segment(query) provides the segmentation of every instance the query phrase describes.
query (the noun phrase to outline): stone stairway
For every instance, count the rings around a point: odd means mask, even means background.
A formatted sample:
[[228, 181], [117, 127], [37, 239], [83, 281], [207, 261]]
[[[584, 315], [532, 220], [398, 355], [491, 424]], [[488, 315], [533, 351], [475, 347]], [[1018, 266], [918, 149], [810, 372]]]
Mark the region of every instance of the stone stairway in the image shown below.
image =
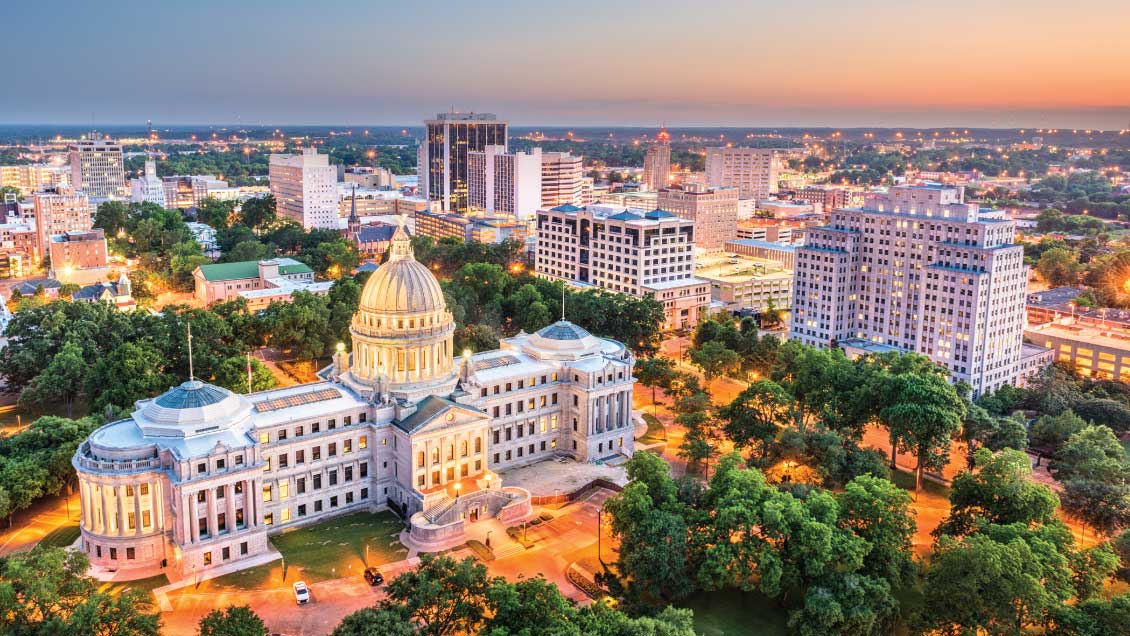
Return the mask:
[[445, 497], [427, 508], [423, 513], [424, 517], [431, 523], [435, 523], [454, 507], [456, 500], [450, 497]]

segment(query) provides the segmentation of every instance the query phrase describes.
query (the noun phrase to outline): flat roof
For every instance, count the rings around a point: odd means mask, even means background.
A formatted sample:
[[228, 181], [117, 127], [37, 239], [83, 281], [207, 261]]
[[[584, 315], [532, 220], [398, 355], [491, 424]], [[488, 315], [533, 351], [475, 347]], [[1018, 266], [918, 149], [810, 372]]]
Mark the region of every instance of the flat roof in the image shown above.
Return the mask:
[[[242, 262], [207, 264], [198, 267], [206, 280], [210, 282], [257, 278], [259, 274], [258, 266], [260, 261], [242, 261]], [[285, 275], [313, 273], [312, 269], [303, 263], [290, 258], [278, 258], [273, 259], [279, 266], [279, 274]]]
[[788, 252], [795, 252], [796, 246], [791, 244], [785, 244], [753, 239], [737, 239], [726, 242], [751, 247], [757, 247], [780, 250]]

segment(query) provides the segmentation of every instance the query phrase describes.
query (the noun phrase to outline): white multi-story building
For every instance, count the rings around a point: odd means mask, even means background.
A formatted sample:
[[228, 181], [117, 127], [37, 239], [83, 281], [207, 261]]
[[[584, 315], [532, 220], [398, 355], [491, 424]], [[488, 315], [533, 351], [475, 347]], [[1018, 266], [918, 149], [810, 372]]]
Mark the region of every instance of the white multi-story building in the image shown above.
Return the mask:
[[671, 157], [670, 136], [664, 127], [657, 135], [657, 142], [649, 146], [646, 151], [644, 161], [643, 179], [642, 183], [646, 189], [653, 192], [669, 186], [670, 176], [670, 163]]
[[129, 196], [129, 189], [125, 177], [122, 146], [107, 139], [97, 139], [93, 138], [78, 141], [68, 146], [71, 169], [71, 185], [75, 188], [83, 191], [88, 197], [102, 199]]
[[964, 201], [964, 188], [944, 186], [897, 186], [886, 195], [871, 197], [862, 209], [832, 210], [828, 225], [806, 229], [806, 245], [797, 247], [791, 337], [821, 347], [838, 345], [849, 351], [872, 351], [885, 348], [922, 353], [949, 369], [954, 380], [964, 380], [978, 396], [1017, 379], [1025, 322], [1025, 299], [1028, 271], [1023, 261], [1023, 247], [1014, 243], [1015, 225], [999, 211], [985, 210]]
[[583, 169], [583, 157], [566, 152], [543, 152], [541, 156], [542, 160], [541, 173], [541, 208], [546, 209], [566, 204], [581, 206], [591, 203], [591, 182], [588, 186], [589, 193], [586, 201], [586, 180]]
[[694, 223], [658, 209], [646, 213], [613, 206], [592, 205], [585, 208], [566, 205], [537, 212], [535, 270], [539, 277], [580, 285], [590, 285], [639, 297], [652, 296], [665, 307], [665, 329], [694, 328], [710, 300], [710, 283], [694, 276]]
[[705, 177], [707, 185], [734, 187], [738, 188], [740, 198], [757, 200], [766, 199], [778, 189], [777, 182], [778, 167], [774, 149], [730, 147], [706, 148], [705, 169]]
[[137, 203], [153, 203], [167, 208], [165, 182], [157, 174], [155, 161], [150, 160], [145, 162], [144, 173], [141, 177], [130, 179], [131, 201]]
[[693, 222], [695, 227], [695, 245], [706, 250], [722, 248], [727, 241], [736, 238], [738, 219], [738, 189], [730, 187], [707, 188], [699, 184], [689, 184], [681, 188], [662, 188], [658, 190], [657, 207]]
[[344, 513], [393, 508], [410, 520], [409, 541], [420, 549], [439, 549], [465, 541], [464, 526], [492, 517], [512, 526], [532, 515], [530, 491], [505, 484], [507, 469], [561, 457], [585, 463], [633, 454], [631, 410], [633, 354], [621, 343], [596, 337], [562, 320], [541, 330], [503, 340], [499, 350], [453, 357], [452, 340], [455, 325], [437, 278], [413, 257], [406, 233], [397, 230], [388, 259], [367, 281], [351, 328], [352, 354], [339, 351], [321, 381], [244, 396], [193, 378], [157, 397], [139, 401], [131, 415], [95, 430], [73, 455], [81, 499], [81, 548], [94, 566], [118, 570], [118, 578], [143, 577], [162, 567], [181, 577], [236, 563], [251, 566], [269, 558], [268, 535]]
[[472, 151], [467, 153], [468, 206], [471, 211], [511, 216], [521, 220], [526, 220], [534, 216], [541, 205], [542, 195], [542, 160], [540, 148], [534, 148], [529, 152], [507, 152], [505, 147], [500, 145], [488, 145], [481, 151]]
[[330, 164], [328, 155], [318, 154], [316, 148], [308, 147], [300, 154], [271, 154], [269, 168], [270, 190], [276, 201], [278, 213], [299, 222], [306, 228], [338, 229], [338, 208], [337, 169]]

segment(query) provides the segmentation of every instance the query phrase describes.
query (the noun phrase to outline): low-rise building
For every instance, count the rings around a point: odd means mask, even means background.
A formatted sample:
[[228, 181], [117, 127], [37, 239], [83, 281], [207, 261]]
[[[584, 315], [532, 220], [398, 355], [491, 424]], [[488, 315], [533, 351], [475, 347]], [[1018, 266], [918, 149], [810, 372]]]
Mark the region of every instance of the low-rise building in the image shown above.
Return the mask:
[[778, 262], [761, 258], [715, 252], [699, 256], [696, 260], [695, 276], [711, 283], [711, 300], [723, 310], [734, 314], [746, 311], [760, 312], [770, 308], [786, 310], [792, 305], [792, 284], [793, 272], [785, 268]]
[[121, 311], [129, 310], [137, 307], [132, 295], [132, 286], [127, 273], [123, 271], [117, 282], [103, 281], [84, 286], [72, 295], [72, 300], [82, 302], [107, 302], [112, 304]]
[[111, 271], [108, 262], [107, 242], [101, 227], [87, 230], [73, 230], [50, 236], [49, 251], [52, 277], [65, 283], [86, 284], [106, 280]]
[[279, 301], [289, 301], [292, 292], [301, 290], [322, 294], [327, 293], [333, 282], [315, 283], [313, 270], [303, 263], [290, 258], [278, 258], [270, 260], [199, 265], [194, 272], [196, 299], [206, 305], [242, 297], [248, 300], [249, 308], [257, 309]]
[[780, 264], [783, 269], [794, 270], [796, 261], [796, 249], [794, 245], [750, 239], [740, 239], [726, 243], [725, 252], [776, 262]]
[[35, 230], [27, 224], [21, 223], [1, 223], [0, 228], [0, 278], [11, 278], [27, 276], [34, 264], [40, 260], [37, 249], [37, 239]]
[[1056, 361], [1067, 363], [1075, 368], [1084, 376], [1130, 382], [1130, 329], [1116, 324], [1089, 324], [1066, 318], [1057, 321], [1029, 326], [1024, 332], [1024, 339], [1053, 353]]

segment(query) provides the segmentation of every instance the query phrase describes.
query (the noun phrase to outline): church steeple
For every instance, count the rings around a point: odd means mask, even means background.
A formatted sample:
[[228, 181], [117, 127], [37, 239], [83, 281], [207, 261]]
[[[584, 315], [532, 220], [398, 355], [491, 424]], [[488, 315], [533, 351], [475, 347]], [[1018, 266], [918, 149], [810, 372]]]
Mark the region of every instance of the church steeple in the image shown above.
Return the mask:
[[356, 185], [354, 184], [352, 188], [350, 213], [347, 224], [349, 234], [351, 238], [356, 238], [361, 226], [360, 218], [357, 213], [356, 204]]

